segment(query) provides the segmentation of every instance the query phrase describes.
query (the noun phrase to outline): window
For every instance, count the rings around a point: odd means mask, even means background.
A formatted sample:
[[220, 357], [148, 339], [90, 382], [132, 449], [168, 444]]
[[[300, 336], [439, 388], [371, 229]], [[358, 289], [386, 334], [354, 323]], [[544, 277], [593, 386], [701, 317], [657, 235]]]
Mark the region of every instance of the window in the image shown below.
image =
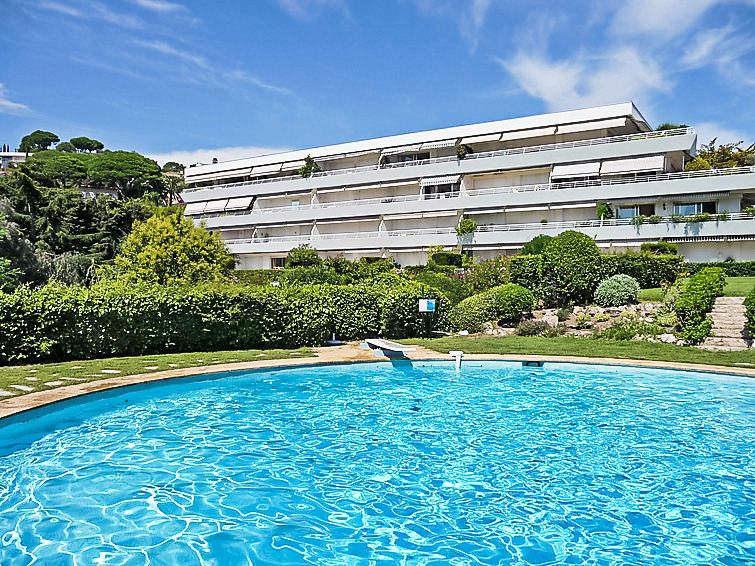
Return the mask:
[[271, 268], [274, 269], [281, 269], [285, 268], [286, 258], [287, 257], [275, 257], [271, 258]]
[[674, 205], [674, 214], [691, 215], [703, 212], [706, 213], [715, 214], [717, 207], [715, 201], [710, 201], [706, 202], [686, 203], [679, 203]]
[[459, 192], [459, 183], [454, 184], [432, 185], [427, 185], [423, 187], [423, 197], [425, 200], [443, 198], [452, 198], [458, 196]]
[[642, 215], [645, 216], [652, 216], [655, 212], [655, 206], [651, 203], [646, 203], [646, 204], [619, 206], [616, 207], [616, 216], [620, 219], [630, 219], [636, 216]]
[[300, 205], [300, 201], [296, 200], [295, 200], [291, 202], [291, 206], [294, 207], [296, 207]]
[[430, 152], [422, 152], [424, 153], [419, 153], [403, 155], [401, 158], [402, 161], [406, 162], [422, 160], [429, 159], [430, 157]]

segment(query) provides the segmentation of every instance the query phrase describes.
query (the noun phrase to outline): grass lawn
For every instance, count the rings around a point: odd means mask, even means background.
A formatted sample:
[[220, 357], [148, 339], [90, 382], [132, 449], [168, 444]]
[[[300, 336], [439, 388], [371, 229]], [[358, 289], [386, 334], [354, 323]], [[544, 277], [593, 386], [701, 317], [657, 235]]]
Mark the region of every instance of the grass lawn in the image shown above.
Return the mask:
[[[726, 285], [724, 289], [724, 296], [747, 296], [751, 290], [755, 287], [755, 277], [726, 277]], [[639, 301], [658, 302], [663, 301], [663, 293], [661, 288], [650, 288], [646, 289], [642, 289], [639, 295]]]
[[719, 365], [738, 367], [755, 367], [755, 350], [731, 352], [717, 352], [704, 350], [693, 347], [685, 347], [668, 344], [639, 341], [615, 341], [600, 339], [568, 337], [551, 338], [510, 336], [500, 337], [481, 336], [457, 337], [453, 336], [435, 339], [402, 340], [402, 342], [421, 345], [440, 352], [446, 353], [452, 350], [462, 350], [466, 353], [475, 354], [517, 354], [550, 355], [620, 358]]
[[6, 393], [12, 393], [16, 396], [73, 384], [94, 381], [110, 377], [149, 373], [165, 370], [239, 362], [272, 359], [294, 358], [312, 355], [312, 350], [308, 348], [302, 348], [295, 350], [251, 350], [183, 353], [99, 359], [69, 362], [0, 367], [0, 400], [11, 397]]

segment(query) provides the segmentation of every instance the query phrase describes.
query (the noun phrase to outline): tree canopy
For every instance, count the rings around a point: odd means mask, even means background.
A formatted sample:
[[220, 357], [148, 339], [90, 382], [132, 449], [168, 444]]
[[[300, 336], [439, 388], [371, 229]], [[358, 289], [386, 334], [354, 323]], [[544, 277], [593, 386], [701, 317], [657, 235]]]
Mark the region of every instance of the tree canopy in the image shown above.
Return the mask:
[[163, 208], [150, 218], [135, 225], [132, 232], [125, 240], [121, 250], [114, 260], [117, 275], [128, 280], [161, 284], [188, 284], [225, 279], [233, 268], [235, 261], [217, 234], [211, 233], [202, 227], [196, 227], [191, 220], [185, 218], [180, 208]]
[[56, 145], [55, 150], [61, 152], [73, 153], [76, 152], [76, 148], [72, 143], [68, 142], [61, 142]]
[[743, 141], [715, 146], [717, 140], [715, 137], [710, 143], [701, 145], [696, 158], [686, 164], [685, 171], [690, 171], [750, 166], [755, 164], [755, 143], [747, 147], [742, 147]]
[[87, 137], [79, 137], [71, 138], [70, 144], [74, 146], [77, 150], [82, 151], [90, 152], [97, 151], [104, 149], [104, 144], [98, 140], [91, 139]]
[[116, 189], [122, 197], [130, 198], [139, 197], [148, 192], [162, 193], [164, 189], [162, 174], [160, 168], [156, 162], [135, 152], [117, 151], [111, 151], [93, 156], [88, 171], [89, 180], [97, 187]]
[[170, 161], [163, 164], [162, 171], [166, 173], [171, 172], [183, 172], [185, 168], [184, 165], [174, 161]]
[[19, 150], [23, 152], [31, 153], [48, 149], [51, 144], [56, 143], [61, 140], [57, 135], [51, 132], [41, 130], [37, 130], [22, 138]]

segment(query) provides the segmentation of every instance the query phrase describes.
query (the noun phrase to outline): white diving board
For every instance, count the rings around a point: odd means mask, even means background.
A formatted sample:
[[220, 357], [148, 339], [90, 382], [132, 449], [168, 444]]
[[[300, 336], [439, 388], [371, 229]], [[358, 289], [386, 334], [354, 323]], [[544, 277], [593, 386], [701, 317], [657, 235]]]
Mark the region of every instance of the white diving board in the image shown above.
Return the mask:
[[410, 351], [415, 351], [416, 348], [388, 340], [380, 339], [366, 339], [365, 342], [372, 350], [381, 350], [384, 352], [395, 352], [403, 354]]

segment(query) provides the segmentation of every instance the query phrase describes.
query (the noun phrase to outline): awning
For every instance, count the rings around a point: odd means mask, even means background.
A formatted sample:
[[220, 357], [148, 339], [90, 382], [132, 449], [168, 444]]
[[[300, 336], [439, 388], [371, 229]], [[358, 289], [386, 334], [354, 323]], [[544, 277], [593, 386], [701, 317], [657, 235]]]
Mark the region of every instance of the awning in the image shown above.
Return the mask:
[[197, 175], [192, 175], [188, 172], [189, 170], [187, 169], [187, 173], [185, 173], [185, 182], [189, 184], [193, 183], [217, 180], [220, 175], [216, 172]]
[[644, 157], [603, 161], [600, 172], [603, 175], [633, 173], [653, 171], [663, 171], [665, 167], [665, 155], [654, 155]]
[[207, 202], [203, 213], [218, 212], [225, 210], [228, 199], [221, 199], [219, 200], [215, 200]]
[[252, 169], [252, 174], [255, 175], [274, 173], [279, 172], [283, 164], [279, 163], [272, 164], [255, 166]]
[[297, 171], [306, 164], [306, 160], [296, 161], [292, 162], [284, 163], [281, 168], [282, 171]]
[[456, 139], [450, 139], [452, 140], [447, 140], [431, 142], [422, 143], [421, 148], [423, 150], [435, 149], [442, 148], [451, 147], [456, 145]]
[[474, 136], [465, 137], [460, 140], [460, 144], [470, 144], [492, 142], [499, 141], [501, 135], [499, 132], [494, 134], [489, 134]]
[[556, 134], [556, 127], [551, 127], [541, 128], [511, 132], [504, 132], [500, 137], [500, 141], [504, 141], [518, 139], [523, 139], [544, 136]]
[[612, 119], [581, 123], [577, 124], [571, 124], [558, 126], [557, 134], [561, 134], [597, 130], [623, 127], [627, 125], [627, 118], [615, 118], [617, 119]]
[[383, 149], [382, 154], [383, 156], [390, 155], [394, 155], [404, 153], [420, 151], [422, 144], [412, 144], [414, 145], [409, 145], [391, 148]]
[[699, 193], [681, 194], [661, 197], [663, 199], [673, 201], [709, 201], [713, 199], [724, 198], [730, 196], [730, 192], [703, 192]]
[[581, 163], [565, 165], [555, 165], [551, 174], [551, 179], [560, 178], [579, 177], [594, 176], [599, 174], [600, 168], [600, 162], [589, 162], [585, 163]]
[[195, 202], [187, 204], [184, 210], [184, 215], [194, 215], [201, 214], [204, 210], [207, 203], [203, 201], [204, 202]]
[[315, 161], [324, 161], [338, 159], [352, 158], [359, 157], [367, 155], [371, 155], [380, 153], [380, 149], [375, 149], [367, 150], [363, 151], [329, 155], [319, 157], [315, 157]]
[[420, 181], [420, 186], [422, 187], [434, 185], [441, 185], [454, 184], [460, 181], [461, 175], [450, 175], [452, 176], [428, 177], [422, 178]]
[[226, 210], [239, 210], [248, 209], [253, 201], [253, 197], [238, 197], [229, 199], [226, 206]]

